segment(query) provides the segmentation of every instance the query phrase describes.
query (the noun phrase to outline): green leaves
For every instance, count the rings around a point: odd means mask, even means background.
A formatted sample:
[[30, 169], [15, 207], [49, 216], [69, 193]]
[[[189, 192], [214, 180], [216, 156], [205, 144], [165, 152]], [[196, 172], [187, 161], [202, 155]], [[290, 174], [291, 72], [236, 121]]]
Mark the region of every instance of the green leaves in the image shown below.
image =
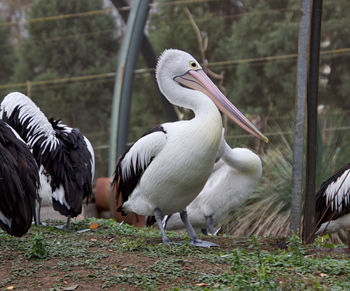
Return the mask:
[[[278, 249], [277, 244], [280, 239], [254, 236], [246, 237], [218, 236], [209, 238], [219, 244], [221, 248], [204, 249], [191, 246], [186, 243], [178, 245], [165, 245], [161, 243], [161, 234], [157, 229], [137, 228], [127, 225], [121, 225], [113, 220], [97, 219], [74, 221], [72, 230], [59, 230], [52, 226], [42, 227], [33, 226], [26, 235], [21, 238], [12, 237], [0, 230], [1, 251], [0, 256], [4, 263], [0, 267], [1, 271], [5, 270], [5, 277], [0, 280], [0, 288], [14, 286], [18, 289], [34, 289], [40, 284], [47, 289], [57, 290], [77, 285], [84, 289], [110, 289], [137, 288], [144, 290], [262, 290], [314, 290], [318, 288], [333, 290], [345, 290], [349, 288], [349, 279], [350, 267], [348, 263], [349, 254], [339, 246], [329, 249], [327, 245], [302, 245], [300, 240], [296, 235], [287, 240], [287, 248], [283, 250]], [[184, 233], [168, 232], [174, 242], [186, 242]], [[98, 223], [98, 229], [81, 232], [76, 231], [88, 229], [92, 222]]]
[[41, 233], [37, 233], [34, 237], [33, 236], [32, 243], [29, 250], [26, 253], [25, 257], [29, 259], [44, 259], [47, 257], [48, 253], [46, 244]]

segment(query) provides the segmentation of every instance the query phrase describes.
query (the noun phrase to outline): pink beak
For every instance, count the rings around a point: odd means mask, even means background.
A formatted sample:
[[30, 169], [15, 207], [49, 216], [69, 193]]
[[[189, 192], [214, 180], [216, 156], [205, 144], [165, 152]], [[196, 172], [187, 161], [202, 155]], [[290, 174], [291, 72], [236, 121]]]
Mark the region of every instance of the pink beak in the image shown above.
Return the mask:
[[232, 120], [249, 133], [261, 139], [267, 143], [269, 139], [264, 135], [235, 107], [222, 93], [217, 87], [210, 79], [201, 68], [197, 70], [190, 70], [185, 74], [181, 76], [175, 77], [174, 80], [190, 88], [201, 91], [209, 97], [216, 105], [220, 110]]

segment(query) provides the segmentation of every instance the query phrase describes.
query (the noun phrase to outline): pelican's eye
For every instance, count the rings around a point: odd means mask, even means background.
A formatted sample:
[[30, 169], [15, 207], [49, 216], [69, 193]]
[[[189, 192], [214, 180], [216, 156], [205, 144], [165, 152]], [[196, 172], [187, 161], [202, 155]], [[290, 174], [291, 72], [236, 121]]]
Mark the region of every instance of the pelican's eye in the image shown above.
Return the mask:
[[190, 67], [194, 69], [198, 68], [198, 66], [196, 62], [194, 61], [190, 61], [189, 63]]

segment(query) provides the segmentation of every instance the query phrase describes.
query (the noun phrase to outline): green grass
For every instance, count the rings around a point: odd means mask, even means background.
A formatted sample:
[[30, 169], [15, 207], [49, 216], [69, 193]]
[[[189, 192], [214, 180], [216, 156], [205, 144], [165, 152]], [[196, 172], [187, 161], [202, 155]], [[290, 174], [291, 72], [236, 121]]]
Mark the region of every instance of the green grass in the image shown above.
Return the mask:
[[[0, 274], [4, 274], [0, 280], [0, 290], [12, 286], [21, 290], [25, 289], [32, 290], [40, 287], [46, 290], [62, 290], [63, 287], [79, 285], [82, 290], [117, 290], [126, 290], [130, 287], [142, 290], [318, 290], [345, 290], [350, 288], [350, 273], [349, 254], [343, 246], [331, 244], [327, 237], [318, 239], [313, 246], [304, 246], [296, 236], [286, 241], [287, 248], [282, 250], [277, 247], [278, 238], [261, 238], [253, 236], [249, 238], [227, 236], [202, 238], [217, 242], [221, 248], [201, 249], [189, 245], [187, 236], [183, 233], [168, 232], [169, 236], [174, 241], [183, 243], [179, 245], [162, 245], [160, 231], [145, 228], [139, 229], [126, 225], [120, 225], [112, 220], [90, 219], [75, 223], [72, 230], [59, 230], [53, 227], [32, 227], [27, 235], [21, 238], [14, 238], [0, 231], [1, 252]], [[100, 224], [96, 230], [80, 233], [76, 231], [86, 229], [92, 221]]]

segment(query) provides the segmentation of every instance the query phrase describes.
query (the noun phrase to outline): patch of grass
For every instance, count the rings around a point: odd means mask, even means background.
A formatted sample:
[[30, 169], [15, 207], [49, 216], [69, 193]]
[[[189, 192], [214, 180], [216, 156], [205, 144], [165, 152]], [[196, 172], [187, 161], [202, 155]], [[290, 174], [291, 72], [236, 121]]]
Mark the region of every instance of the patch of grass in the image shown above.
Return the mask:
[[[121, 290], [130, 288], [146, 290], [302, 290], [347, 290], [350, 286], [350, 277], [349, 252], [337, 245], [330, 246], [326, 239], [307, 246], [303, 245], [298, 237], [294, 236], [287, 240], [285, 251], [277, 248], [278, 239], [257, 237], [239, 237], [225, 236], [205, 239], [212, 240], [219, 244], [221, 248], [202, 249], [189, 245], [187, 236], [183, 233], [169, 232], [173, 242], [183, 242], [178, 245], [162, 245], [159, 230], [138, 229], [109, 220], [97, 219], [88, 219], [74, 224], [74, 230], [64, 231], [51, 227], [33, 227], [23, 238], [14, 238], [0, 232], [1, 245], [0, 256], [7, 264], [0, 265], [0, 273], [5, 274], [0, 280], [0, 288], [6, 288], [11, 285], [20, 290], [25, 289], [34, 290], [46, 282], [44, 290], [57, 290], [70, 284], [79, 284], [81, 289], [108, 289]], [[48, 253], [42, 258], [31, 259], [25, 254], [34, 249], [40, 250], [43, 245]], [[75, 231], [87, 229], [92, 220], [100, 225], [97, 229], [81, 233]]]
[[48, 253], [47, 248], [41, 233], [39, 232], [33, 237], [32, 242], [30, 249], [26, 252], [25, 257], [29, 259], [44, 259], [47, 257]]
[[142, 289], [143, 290], [156, 290], [156, 288], [154, 284], [158, 282], [156, 282], [156, 277], [154, 276], [147, 276], [140, 274], [136, 273], [132, 274], [126, 273], [121, 272], [103, 277], [103, 283], [100, 288], [109, 288], [115, 286], [115, 285], [124, 284], [127, 286], [133, 285]]

